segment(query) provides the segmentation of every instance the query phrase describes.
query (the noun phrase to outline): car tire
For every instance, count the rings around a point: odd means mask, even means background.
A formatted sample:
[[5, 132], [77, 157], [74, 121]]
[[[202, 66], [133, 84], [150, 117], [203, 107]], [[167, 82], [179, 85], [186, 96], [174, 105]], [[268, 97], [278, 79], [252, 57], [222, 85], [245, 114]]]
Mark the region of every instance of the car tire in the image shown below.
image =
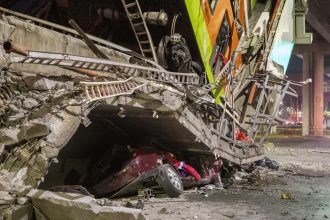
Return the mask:
[[180, 196], [183, 192], [183, 184], [179, 175], [175, 169], [170, 165], [168, 164], [164, 164], [160, 169], [158, 180], [159, 185], [160, 185], [168, 196], [172, 197], [176, 197]]

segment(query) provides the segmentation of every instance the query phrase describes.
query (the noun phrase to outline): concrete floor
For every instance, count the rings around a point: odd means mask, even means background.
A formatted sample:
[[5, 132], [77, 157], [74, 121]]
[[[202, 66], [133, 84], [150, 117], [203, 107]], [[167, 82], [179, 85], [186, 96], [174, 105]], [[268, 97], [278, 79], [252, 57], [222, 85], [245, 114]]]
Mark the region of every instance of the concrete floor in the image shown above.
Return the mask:
[[[217, 190], [209, 191], [208, 197], [198, 194], [195, 189], [187, 191], [180, 198], [174, 199], [167, 198], [163, 199], [152, 198], [146, 205], [143, 211], [147, 219], [255, 219], [326, 219], [330, 217], [330, 139], [326, 138], [291, 138], [287, 139], [276, 139], [272, 140], [275, 146], [267, 149], [267, 156], [278, 161], [281, 166], [279, 171], [268, 171], [263, 175], [260, 181], [252, 185], [238, 185], [226, 190]], [[281, 199], [282, 192], [290, 192], [292, 195], [292, 199], [288, 200]]]

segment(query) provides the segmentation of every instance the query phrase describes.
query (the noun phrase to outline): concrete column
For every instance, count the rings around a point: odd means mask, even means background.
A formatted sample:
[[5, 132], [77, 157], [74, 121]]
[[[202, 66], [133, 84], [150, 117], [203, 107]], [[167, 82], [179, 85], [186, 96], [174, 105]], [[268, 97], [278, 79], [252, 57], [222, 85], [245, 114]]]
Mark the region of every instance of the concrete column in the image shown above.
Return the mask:
[[[310, 135], [310, 84], [307, 84], [303, 86], [302, 91], [302, 134], [303, 136], [308, 135]], [[304, 52], [303, 55], [303, 74], [302, 81], [304, 81], [310, 78], [310, 62], [311, 56], [309, 52]]]
[[313, 80], [313, 90], [314, 102], [312, 103], [313, 107], [313, 135], [316, 136], [323, 136], [323, 110], [324, 112], [323, 103], [323, 96], [324, 92], [323, 88], [324, 80], [324, 54], [320, 52], [314, 52], [313, 55], [313, 67], [314, 71]]

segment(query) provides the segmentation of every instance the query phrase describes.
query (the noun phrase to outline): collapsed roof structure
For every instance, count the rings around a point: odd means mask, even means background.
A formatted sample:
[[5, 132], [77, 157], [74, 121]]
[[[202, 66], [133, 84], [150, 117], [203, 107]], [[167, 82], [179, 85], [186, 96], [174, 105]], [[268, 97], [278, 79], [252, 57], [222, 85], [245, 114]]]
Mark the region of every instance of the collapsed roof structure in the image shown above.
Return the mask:
[[[291, 13], [295, 10], [295, 2], [282, 0], [248, 1], [155, 1], [133, 0], [129, 1], [86, 1], [80, 3], [63, 1], [32, 1], [28, 4], [24, 1], [10, 1], [2, 4], [0, 29], [3, 46], [1, 55], [0, 102], [0, 191], [7, 195], [9, 204], [13, 204], [17, 197], [23, 197], [34, 187], [45, 189], [68, 182], [75, 185], [85, 183], [84, 177], [89, 176], [91, 171], [109, 166], [114, 172], [127, 157], [111, 156], [128, 154], [129, 149], [114, 146], [132, 146], [136, 148], [147, 146], [157, 151], [170, 152], [185, 161], [199, 158], [196, 167], [203, 166], [206, 161], [221, 159], [237, 164], [244, 164], [263, 158], [262, 144], [272, 127], [282, 120], [277, 115], [280, 103], [286, 94], [297, 96], [290, 86], [297, 83], [285, 80], [285, 72], [295, 40], [294, 28], [296, 21]], [[104, 154], [110, 156], [105, 164], [99, 164]], [[111, 172], [102, 170], [98, 180]], [[67, 180], [76, 173], [76, 182]], [[67, 18], [75, 18], [67, 24]], [[70, 25], [75, 29], [64, 27]]]

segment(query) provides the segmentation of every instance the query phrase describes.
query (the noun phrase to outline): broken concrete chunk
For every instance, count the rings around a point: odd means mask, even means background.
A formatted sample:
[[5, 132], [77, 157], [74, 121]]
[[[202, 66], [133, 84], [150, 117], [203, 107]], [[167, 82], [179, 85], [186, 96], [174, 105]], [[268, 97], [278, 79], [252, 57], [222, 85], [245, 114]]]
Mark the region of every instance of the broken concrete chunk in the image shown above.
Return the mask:
[[23, 103], [23, 107], [26, 109], [30, 110], [37, 106], [39, 103], [38, 101], [32, 98], [28, 98], [24, 100]]
[[29, 185], [22, 185], [18, 186], [17, 184], [17, 186], [15, 185], [13, 189], [12, 189], [14, 194], [16, 195], [22, 197], [20, 196], [25, 196], [33, 187]]
[[25, 77], [24, 80], [27, 86], [32, 88], [33, 89], [42, 91], [46, 91], [54, 89], [56, 87], [57, 83], [56, 81], [45, 78], [39, 77]]
[[0, 129], [0, 143], [4, 145], [9, 145], [14, 144], [18, 142], [19, 142], [18, 135], [19, 130], [15, 128], [11, 129], [10, 128], [6, 129]]
[[3, 180], [3, 178], [4, 177], [0, 176], [1, 180], [0, 178], [0, 191], [8, 191], [6, 192], [10, 191], [11, 187], [11, 185], [9, 181], [7, 180]]
[[59, 150], [57, 148], [48, 146], [45, 146], [41, 148], [41, 150], [42, 154], [48, 158], [53, 158], [57, 157]]
[[74, 115], [77, 116], [81, 114], [81, 107], [79, 106], [67, 106], [66, 109], [68, 113], [69, 111], [69, 113]]
[[69, 105], [67, 106], [72, 105], [79, 105], [79, 101], [76, 99], [66, 99], [68, 100], [63, 100], [63, 105]]
[[[4, 210], [3, 215], [4, 215], [4, 219], [9, 220], [29, 220], [34, 219], [33, 216], [33, 208], [31, 204], [26, 204], [24, 205], [12, 205], [8, 208]], [[2, 214], [0, 209], [0, 220], [1, 218], [1, 214]]]
[[42, 77], [37, 77], [29, 76], [24, 78], [24, 83], [25, 81], [26, 85], [32, 89], [33, 89], [41, 91], [47, 91], [55, 89], [62, 89], [69, 90], [73, 88], [74, 86], [74, 82], [70, 81], [65, 82], [61, 82], [57, 81]]
[[5, 149], [5, 148], [4, 144], [0, 143], [0, 156], [1, 156]]
[[45, 124], [36, 122], [31, 122], [33, 123], [28, 123], [27, 125], [23, 125], [21, 128], [21, 130], [18, 135], [19, 139], [21, 140], [25, 139], [26, 140], [32, 139], [32, 138], [45, 136], [49, 134], [49, 130], [47, 126]]
[[15, 199], [15, 197], [9, 194], [9, 192], [4, 191], [0, 191], [0, 205], [9, 205], [14, 203]]
[[22, 119], [25, 117], [25, 113], [23, 112], [19, 112], [19, 113], [12, 115], [8, 118], [8, 121], [14, 121]]
[[13, 104], [9, 104], [8, 106], [10, 110], [12, 110], [14, 112], [20, 112], [20, 110], [17, 106]]
[[36, 109], [32, 110], [32, 117], [35, 118], [42, 118], [44, 117], [52, 111], [50, 110], [52, 110], [50, 105], [42, 105], [42, 106]]
[[21, 205], [27, 204], [29, 201], [30, 200], [26, 197], [21, 197], [17, 198], [17, 203]]
[[68, 90], [70, 90], [74, 88], [74, 82], [73, 81], [70, 81], [66, 82], [60, 83], [61, 88]]
[[105, 206], [101, 206], [97, 203], [96, 199], [90, 196], [83, 195], [74, 193], [53, 192], [33, 189], [27, 196], [31, 199], [33, 205], [44, 214], [47, 219], [51, 220], [74, 219], [85, 219], [106, 220], [117, 219], [138, 220], [142, 220], [146, 218], [141, 214], [141, 210], [122, 207]]
[[33, 169], [31, 168], [28, 169], [27, 178], [25, 181], [25, 183], [33, 186], [37, 186], [42, 178], [44, 177], [47, 171], [48, 165], [48, 158], [46, 157], [42, 154], [38, 154], [32, 158], [29, 162], [29, 167], [33, 167]]
[[48, 117], [47, 120], [51, 132], [47, 137], [46, 141], [52, 145], [53, 146], [55, 146], [59, 148], [64, 146], [71, 138], [78, 128], [80, 124], [80, 120], [79, 118], [72, 115], [63, 111], [59, 113], [59, 117], [53, 116]]
[[13, 195], [20, 197], [25, 195], [31, 190], [32, 186], [26, 185], [24, 183], [22, 179], [25, 178], [26, 174], [27, 168], [23, 168], [17, 172], [9, 172], [2, 169], [0, 173], [0, 191], [4, 191], [9, 192]]

